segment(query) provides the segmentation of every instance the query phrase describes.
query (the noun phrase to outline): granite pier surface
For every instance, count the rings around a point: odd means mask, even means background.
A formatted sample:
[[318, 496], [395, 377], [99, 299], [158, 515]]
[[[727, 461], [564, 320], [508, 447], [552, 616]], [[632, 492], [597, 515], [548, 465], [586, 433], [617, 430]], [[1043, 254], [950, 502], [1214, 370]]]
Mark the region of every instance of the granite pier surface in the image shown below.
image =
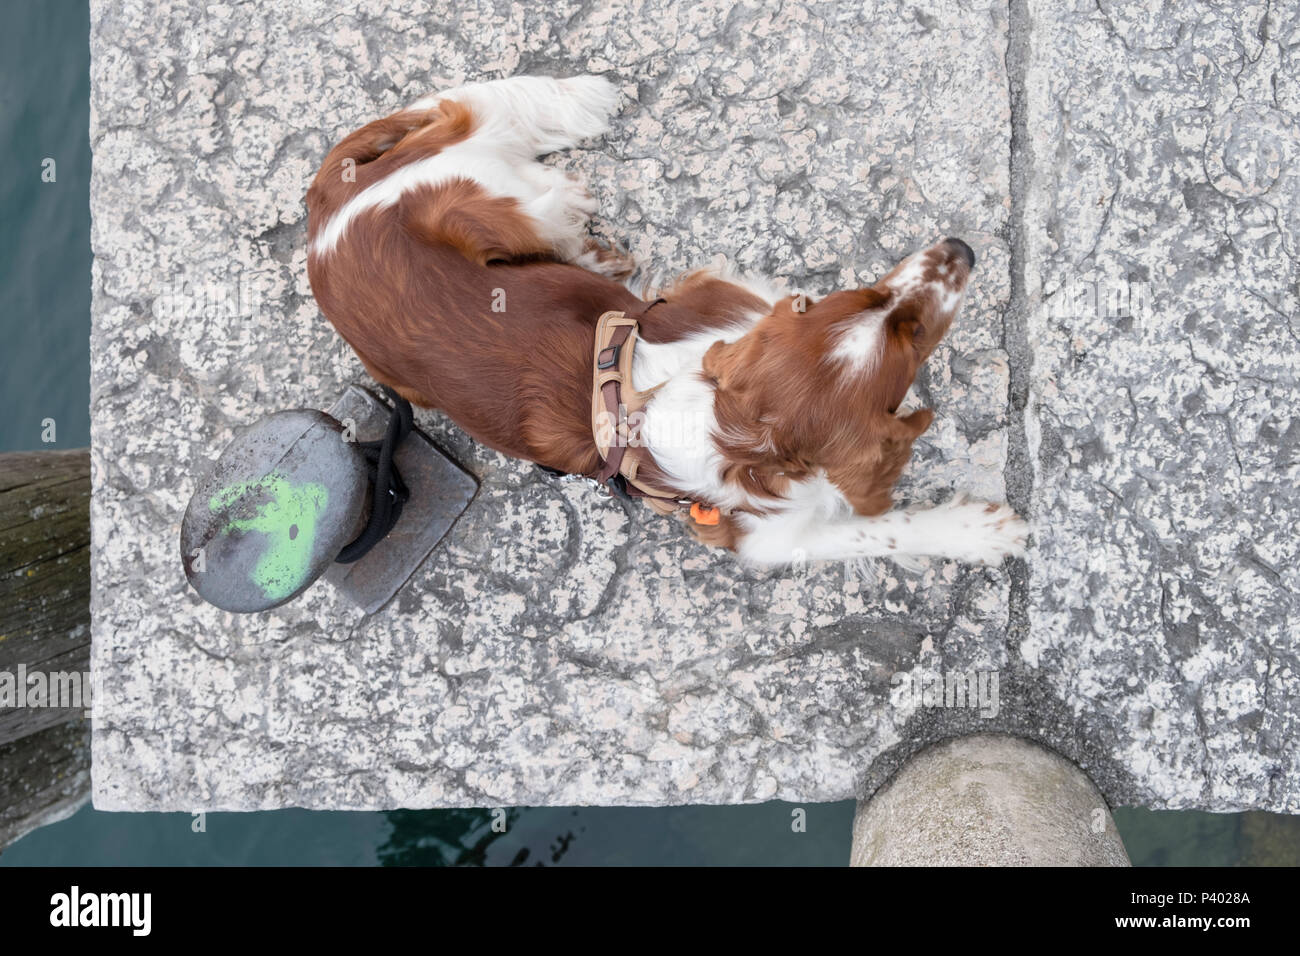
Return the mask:
[[[833, 801], [870, 794], [916, 749], [958, 733], [1009, 732], [1037, 740], [1081, 765], [1112, 805], [1300, 811], [1297, 759], [1297, 330], [1300, 224], [1300, 16], [1293, 5], [940, 1], [783, 4], [661, 0], [250, 5], [92, 0], [94, 663], [101, 695], [94, 722], [94, 804], [101, 809], [168, 810]], [[604, 74], [622, 91], [609, 134], [549, 160], [586, 178], [600, 203], [595, 231], [626, 244], [648, 275], [671, 276], [719, 257], [813, 295], [871, 282], [908, 253], [946, 234], [966, 238], [979, 257], [964, 312], [916, 381], [914, 400], [937, 411], [898, 489], [903, 505], [940, 501], [955, 490], [1013, 505], [1033, 522], [1031, 555], [998, 568], [820, 564], [760, 573], [693, 542], [678, 523], [545, 475], [475, 444], [439, 413], [419, 412], [418, 423], [482, 484], [471, 507], [388, 607], [366, 616], [324, 582], [271, 613], [238, 617], [205, 605], [187, 585], [177, 549], [180, 520], [198, 476], [242, 426], [277, 408], [326, 408], [365, 371], [315, 306], [306, 280], [304, 191], [326, 151], [347, 132], [427, 93], [473, 80], [524, 74]], [[972, 677], [975, 706], [933, 707], [933, 678]]]

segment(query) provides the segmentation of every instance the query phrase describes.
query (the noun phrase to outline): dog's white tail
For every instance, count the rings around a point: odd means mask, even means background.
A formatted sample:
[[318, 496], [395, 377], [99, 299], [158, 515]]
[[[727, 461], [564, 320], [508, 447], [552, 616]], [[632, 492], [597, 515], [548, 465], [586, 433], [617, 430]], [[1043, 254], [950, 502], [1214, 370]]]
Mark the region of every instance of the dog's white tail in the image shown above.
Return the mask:
[[429, 109], [445, 98], [470, 106], [480, 129], [503, 147], [513, 146], [524, 159], [572, 147], [581, 141], [599, 135], [607, 130], [618, 99], [618, 89], [604, 77], [588, 75], [564, 79], [524, 76], [467, 85], [422, 98], [412, 105], [411, 109]]

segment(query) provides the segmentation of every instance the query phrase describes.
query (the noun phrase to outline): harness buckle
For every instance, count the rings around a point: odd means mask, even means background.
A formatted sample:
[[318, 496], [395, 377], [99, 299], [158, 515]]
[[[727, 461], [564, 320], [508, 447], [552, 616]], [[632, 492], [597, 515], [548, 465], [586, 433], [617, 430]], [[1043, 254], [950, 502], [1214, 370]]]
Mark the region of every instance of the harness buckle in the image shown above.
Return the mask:
[[616, 474], [607, 479], [606, 484], [609, 489], [612, 496], [629, 502], [633, 501], [628, 491], [625, 477], [621, 474]]
[[[596, 367], [600, 370], [604, 370], [616, 367], [621, 349], [622, 345], [611, 345], [602, 350], [598, 355]], [[604, 358], [607, 354], [611, 355], [608, 359]]]

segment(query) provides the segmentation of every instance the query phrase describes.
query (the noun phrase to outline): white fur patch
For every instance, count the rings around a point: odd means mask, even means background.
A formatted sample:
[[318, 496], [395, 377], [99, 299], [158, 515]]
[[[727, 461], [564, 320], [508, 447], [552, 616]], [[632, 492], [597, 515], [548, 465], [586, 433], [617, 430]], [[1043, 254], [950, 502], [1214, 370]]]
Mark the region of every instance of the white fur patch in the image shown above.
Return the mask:
[[862, 313], [843, 324], [842, 329], [830, 353], [830, 359], [847, 364], [849, 372], [857, 374], [868, 374], [874, 371], [880, 360], [883, 350], [885, 325], [890, 309], [878, 309]]
[[660, 384], [647, 406], [640, 435], [651, 457], [679, 489], [727, 508], [741, 506], [748, 498], [740, 488], [722, 482], [723, 459], [712, 436], [719, 430], [714, 410], [715, 387], [702, 374], [703, 356], [716, 341], [736, 342], [763, 316], [756, 312], [746, 319], [725, 328], [703, 331], [671, 343], [637, 343], [633, 367], [633, 387], [641, 392]]
[[888, 283], [889, 287], [901, 301], [922, 284], [925, 267], [925, 259], [930, 250], [926, 249], [913, 254], [907, 258]]

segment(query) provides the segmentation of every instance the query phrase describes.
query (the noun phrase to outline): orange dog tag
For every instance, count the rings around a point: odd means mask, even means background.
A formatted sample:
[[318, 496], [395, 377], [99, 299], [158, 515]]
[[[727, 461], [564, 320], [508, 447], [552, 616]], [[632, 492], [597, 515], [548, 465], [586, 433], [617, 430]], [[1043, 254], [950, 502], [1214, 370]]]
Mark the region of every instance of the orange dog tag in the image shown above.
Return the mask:
[[698, 524], [705, 525], [717, 525], [720, 520], [720, 511], [717, 507], [709, 508], [702, 507], [699, 502], [693, 502], [690, 509], [690, 515]]

